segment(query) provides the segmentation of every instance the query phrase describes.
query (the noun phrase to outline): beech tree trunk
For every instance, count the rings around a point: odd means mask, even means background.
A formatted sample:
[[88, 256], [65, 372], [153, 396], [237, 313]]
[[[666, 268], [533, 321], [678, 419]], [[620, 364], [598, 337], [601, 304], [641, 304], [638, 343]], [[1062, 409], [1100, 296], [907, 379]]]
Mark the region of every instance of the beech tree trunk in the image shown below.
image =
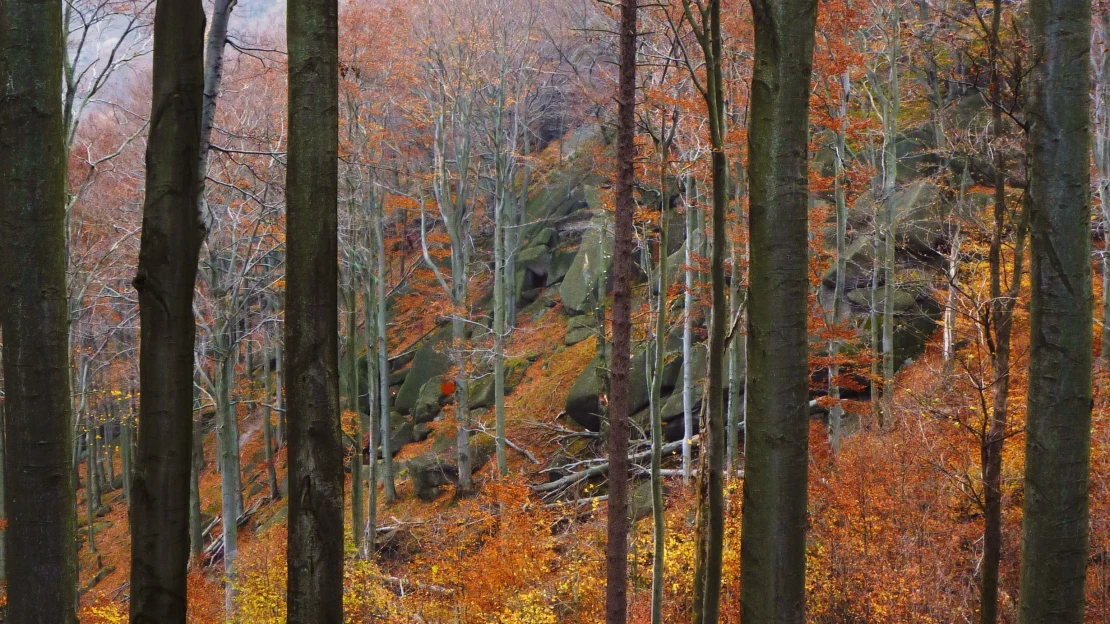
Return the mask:
[[69, 373], [65, 235], [66, 165], [62, 103], [62, 79], [64, 47], [60, 3], [25, 0], [6, 0], [0, 4], [0, 237], [4, 238], [0, 250], [0, 324], [3, 328], [6, 446], [4, 456], [4, 493], [7, 516], [7, 617], [13, 622], [70, 624], [77, 621], [75, 530], [76, 514], [72, 408]]
[[[378, 436], [383, 458], [382, 465], [382, 476], [386, 504], [392, 504], [396, 498], [396, 489], [393, 473], [392, 456], [389, 439], [391, 434], [388, 350], [386, 333], [388, 328], [387, 318], [386, 275], [387, 258], [384, 241], [384, 212], [382, 199], [376, 201], [376, 216], [374, 230], [374, 235], [377, 252], [376, 256], [374, 339], [378, 361], [378, 395], [380, 407], [380, 417], [378, 423]], [[379, 445], [371, 444], [371, 461], [376, 462], [374, 449]], [[376, 490], [376, 480], [371, 478], [371, 488]], [[365, 294], [366, 301], [369, 305], [369, 290]], [[370, 315], [370, 306], [367, 306], [367, 314]], [[372, 531], [371, 538], [376, 535]], [[370, 353], [368, 344], [368, 359]], [[369, 326], [369, 315], [367, 321]]]
[[807, 179], [808, 102], [816, 15], [816, 0], [753, 0], [755, 55], [749, 135], [749, 179], [751, 249], [748, 334], [749, 382], [741, 556], [741, 608], [744, 622], [803, 623], [805, 610], [805, 537], [807, 521], [808, 423], [809, 379], [807, 325], [808, 268]]
[[204, 12], [200, 0], [179, 0], [158, 4], [154, 26], [153, 91], [147, 154], [146, 190], [138, 271], [134, 283], [139, 295], [141, 329], [139, 438], [132, 487], [131, 621], [142, 623], [186, 622], [186, 575], [189, 557], [189, 495], [193, 440], [192, 425], [195, 322], [192, 310], [199, 248], [206, 233], [195, 202], [201, 185], [196, 164], [199, 158], [203, 79]]
[[336, 0], [290, 0], [287, 13], [287, 35], [289, 54], [289, 153], [287, 171], [287, 227], [285, 344], [288, 352], [286, 379], [289, 437], [288, 620], [300, 624], [338, 624], [342, 622], [343, 564], [343, 512], [344, 480], [338, 380], [338, 92], [338, 8]]
[[1092, 332], [1093, 310], [1090, 217], [1090, 79], [1088, 63], [1090, 45], [1091, 3], [1086, 0], [1031, 0], [1030, 5], [1032, 49], [1041, 61], [1034, 67], [1030, 119], [1031, 268], [1030, 351], [1019, 620], [1021, 624], [1080, 623], [1084, 618], [1085, 582], [1088, 555], [1090, 435], [1092, 401]]
[[[637, 0], [622, 0], [619, 30], [619, 69], [616, 177], [615, 182], [616, 206], [614, 233], [612, 326], [613, 332], [610, 371], [610, 420], [608, 450], [610, 463], [606, 558], [607, 566], [606, 618], [607, 624], [626, 624], [628, 608], [628, 541], [629, 523], [628, 496], [628, 438], [631, 331], [631, 280], [633, 221], [635, 202], [633, 194], [635, 146]], [[604, 318], [597, 329], [604, 334]], [[599, 300], [604, 288], [599, 288]]]
[[[699, 498], [696, 527], [697, 552], [695, 559], [693, 621], [697, 624], [714, 624], [718, 621], [722, 577], [721, 571], [724, 543], [724, 470], [726, 454], [724, 384], [726, 362], [725, 358], [728, 304], [725, 291], [724, 259], [726, 248], [725, 234], [728, 205], [728, 168], [724, 145], [725, 120], [724, 115], [725, 101], [722, 70], [721, 0], [698, 1], [683, 0], [684, 10], [697, 38], [705, 60], [705, 79], [697, 84], [708, 108], [712, 158], [712, 238], [709, 251], [712, 300], [709, 323], [708, 376], [702, 410], [702, 455], [697, 487]], [[703, 217], [701, 230], [704, 237], [706, 227]]]

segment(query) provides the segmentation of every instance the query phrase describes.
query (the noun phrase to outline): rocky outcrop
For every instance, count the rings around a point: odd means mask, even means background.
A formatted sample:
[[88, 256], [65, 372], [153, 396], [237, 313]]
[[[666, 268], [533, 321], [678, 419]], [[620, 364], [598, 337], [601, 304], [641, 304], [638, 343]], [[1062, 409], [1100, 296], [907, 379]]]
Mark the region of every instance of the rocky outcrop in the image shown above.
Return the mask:
[[409, 370], [394, 400], [394, 407], [400, 414], [409, 414], [414, 407], [425, 384], [432, 378], [447, 372], [451, 364], [449, 354], [445, 351], [451, 340], [451, 327], [448, 325], [441, 328], [424, 342], [422, 346], [416, 352]]

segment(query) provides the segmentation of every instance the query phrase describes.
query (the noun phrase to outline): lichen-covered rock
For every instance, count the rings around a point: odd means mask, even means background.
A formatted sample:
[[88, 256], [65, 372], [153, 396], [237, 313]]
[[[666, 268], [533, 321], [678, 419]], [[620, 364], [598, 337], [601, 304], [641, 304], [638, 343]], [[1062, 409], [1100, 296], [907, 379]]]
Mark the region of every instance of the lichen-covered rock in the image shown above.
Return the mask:
[[451, 327], [448, 325], [441, 328], [429, 338], [425, 342], [416, 352], [408, 373], [394, 400], [394, 408], [402, 414], [409, 414], [414, 407], [424, 385], [433, 377], [446, 373], [451, 365], [450, 358], [446, 350], [451, 341]]
[[578, 315], [570, 318], [567, 323], [567, 327], [564, 341], [567, 346], [570, 346], [594, 336], [596, 332], [594, 318], [590, 315]]
[[[598, 360], [596, 357], [579, 375], [569, 392], [565, 408], [567, 415], [578, 424], [592, 431], [599, 431], [601, 422], [599, 416], [600, 407], [597, 371]], [[647, 378], [646, 367], [647, 353], [642, 348], [633, 355], [630, 363], [629, 414], [634, 413], [647, 406], [650, 400], [650, 389]]]
[[[407, 462], [408, 471], [416, 494], [421, 500], [428, 501], [434, 500], [439, 494], [441, 487], [458, 481], [459, 474], [457, 450], [451, 445], [444, 445], [439, 448], [435, 448]], [[495, 454], [495, 441], [489, 436], [476, 436], [468, 444], [471, 473], [479, 471]], [[437, 436], [437, 446], [440, 441]]]
[[[582, 313], [588, 310], [600, 280], [606, 279], [612, 259], [614, 241], [611, 220], [604, 210], [596, 212], [583, 236], [581, 244], [571, 266], [560, 285], [560, 293], [565, 309], [571, 313]], [[591, 206], [599, 205], [597, 188], [589, 187], [586, 194]]]
[[411, 411], [412, 420], [417, 424], [431, 422], [438, 415], [442, 407], [451, 399], [442, 394], [444, 379], [443, 375], [438, 375], [428, 380], [422, 387], [417, 400]]

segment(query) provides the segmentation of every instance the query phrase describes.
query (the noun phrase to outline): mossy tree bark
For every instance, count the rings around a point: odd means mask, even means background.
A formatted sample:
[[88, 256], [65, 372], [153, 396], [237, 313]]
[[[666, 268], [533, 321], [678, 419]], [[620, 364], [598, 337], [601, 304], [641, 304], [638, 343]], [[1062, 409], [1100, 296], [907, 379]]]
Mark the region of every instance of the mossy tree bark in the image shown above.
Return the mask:
[[131, 622], [186, 622], [186, 576], [190, 547], [189, 521], [190, 479], [193, 440], [192, 425], [195, 323], [192, 308], [199, 250], [205, 231], [196, 203], [201, 184], [198, 174], [203, 81], [204, 12], [200, 0], [179, 0], [158, 4], [154, 27], [153, 92], [147, 153], [146, 193], [138, 271], [134, 283], [139, 296], [141, 326], [139, 440], [132, 486]]
[[336, 0], [290, 0], [287, 12], [287, 35], [289, 54], [289, 155], [286, 186], [287, 205], [285, 345], [287, 349], [286, 380], [289, 437], [288, 618], [290, 622], [339, 624], [342, 620], [343, 526], [343, 476], [338, 379], [338, 50], [338, 8]]
[[[631, 272], [635, 200], [633, 195], [635, 146], [636, 68], [636, 53], [638, 0], [622, 0], [620, 10], [619, 39], [619, 66], [616, 175], [615, 180], [616, 209], [614, 231], [612, 315], [613, 332], [609, 390], [610, 394], [608, 452], [610, 461], [606, 559], [607, 567], [606, 619], [608, 624], [623, 624], [627, 621], [628, 603], [628, 470], [629, 403], [631, 342]], [[599, 325], [599, 332], [604, 332], [604, 317]]]
[[1085, 0], [1032, 0], [1030, 4], [1032, 50], [1039, 60], [1033, 71], [1032, 100], [1029, 113], [1031, 165], [1031, 333], [1026, 440], [1025, 490], [1019, 614], [1021, 624], [1079, 623], [1083, 621], [1089, 528], [1089, 480], [1092, 395], [1092, 296], [1090, 213], [1090, 90], [1089, 59], [1091, 3]]
[[807, 171], [808, 105], [816, 13], [816, 0], [754, 0], [755, 54], [749, 138], [750, 237], [751, 241], [748, 348], [749, 376], [741, 556], [741, 605], [744, 622], [803, 623], [805, 606], [805, 536], [807, 520], [808, 421], [809, 378], [807, 328], [808, 264], [807, 218], [808, 196]]

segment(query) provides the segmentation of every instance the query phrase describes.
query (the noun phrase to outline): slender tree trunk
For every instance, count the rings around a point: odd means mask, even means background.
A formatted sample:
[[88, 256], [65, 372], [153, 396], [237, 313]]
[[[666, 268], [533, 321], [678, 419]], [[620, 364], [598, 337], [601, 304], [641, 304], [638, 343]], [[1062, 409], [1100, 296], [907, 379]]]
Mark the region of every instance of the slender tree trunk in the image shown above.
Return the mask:
[[884, 424], [889, 425], [893, 423], [894, 341], [894, 299], [896, 219], [897, 143], [900, 94], [898, 63], [901, 55], [900, 36], [900, 17], [899, 2], [890, 4], [890, 17], [891, 29], [888, 56], [889, 71], [888, 86], [883, 105], [883, 131], [884, 135], [883, 168], [882, 264], [883, 276], [882, 317], [882, 411]]
[[[847, 123], [847, 110], [850, 97], [850, 78], [847, 70], [841, 77], [842, 98], [839, 104], [838, 115], [841, 125], [836, 134], [836, 153], [834, 163], [834, 189], [836, 213], [836, 274], [831, 313], [831, 326], [836, 327], [840, 325], [843, 312], [842, 300], [845, 294], [845, 276], [847, 269], [846, 233], [847, 229], [847, 205], [844, 184], [844, 162], [847, 156], [847, 147], [844, 127]], [[841, 424], [843, 409], [840, 402], [839, 365], [836, 359], [839, 355], [840, 341], [835, 339], [829, 342], [829, 354], [831, 362], [828, 368], [829, 382], [829, 397], [834, 401], [829, 412], [829, 439], [834, 455], [839, 452], [841, 437]]]
[[749, 134], [749, 168], [751, 253], [749, 297], [749, 376], [744, 493], [741, 554], [741, 606], [744, 622], [802, 623], [805, 616], [805, 535], [807, 519], [808, 425], [809, 380], [807, 326], [808, 269], [807, 178], [808, 103], [816, 13], [816, 0], [754, 0], [753, 5], [755, 32], [755, 61]]
[[284, 375], [284, 360], [283, 337], [278, 336], [275, 348], [275, 379], [274, 402], [277, 418], [275, 434], [276, 447], [280, 449], [287, 442], [287, 412], [285, 408]]
[[132, 428], [131, 415], [129, 410], [125, 409], [120, 421], [120, 441], [121, 475], [124, 500], [130, 507], [133, 466], [132, 455], [131, 451], [132, 447]]
[[343, 621], [343, 475], [338, 384], [337, 222], [338, 168], [338, 9], [336, 0], [290, 0], [287, 13], [287, 34], [289, 53], [289, 160], [287, 170], [286, 344], [290, 354], [287, 371], [289, 440], [288, 619], [299, 624], [338, 624]]
[[277, 480], [275, 463], [274, 459], [273, 428], [272, 418], [273, 412], [269, 402], [272, 395], [272, 382], [271, 357], [267, 354], [264, 359], [264, 383], [263, 420], [264, 454], [267, 470], [268, 490], [270, 501], [280, 499], [280, 490]]
[[[380, 446], [382, 450], [382, 474], [386, 504], [392, 504], [397, 497], [393, 471], [392, 451], [390, 442], [391, 430], [391, 416], [387, 335], [388, 328], [387, 319], [385, 279], [386, 259], [384, 240], [384, 216], [380, 200], [378, 206], [378, 222], [375, 229], [375, 235], [377, 246], [377, 257], [374, 305], [376, 311], [375, 330], [375, 339], [378, 362], [378, 394], [380, 406], [379, 434]], [[374, 459], [373, 445], [370, 459]], [[368, 299], [370, 295], [368, 290], [365, 295]]]
[[[494, 371], [495, 427], [496, 458], [499, 476], [504, 477], [508, 474], [506, 450], [504, 343], [506, 328], [506, 279], [511, 280], [515, 285], [515, 276], [507, 276], [504, 269], [505, 243], [508, 231], [505, 227], [505, 215], [507, 199], [510, 193], [505, 186], [501, 162], [503, 155], [499, 153], [494, 156], [499, 162], [496, 183], [498, 187], [495, 200], [494, 255], [494, 292], [493, 297]], [[499, 108], [498, 114], [499, 126], [501, 113]]]
[[218, 417], [218, 451], [222, 466], [221, 479], [221, 508], [223, 531], [223, 555], [225, 586], [225, 609], [228, 618], [234, 618], [237, 586], [238, 520], [241, 511], [237, 496], [240, 491], [238, 436], [234, 434], [237, 427], [236, 409], [230, 402], [229, 388], [233, 381], [234, 357], [225, 349], [218, 358], [216, 366], [216, 397]]
[[[744, 392], [746, 373], [744, 365], [746, 343], [744, 336], [734, 336], [729, 346], [728, 401], [726, 427], [726, 474], [729, 479], [736, 475], [739, 463], [739, 433], [742, 427]], [[730, 319], [744, 313], [746, 292], [742, 287], [741, 244], [734, 241], [729, 241], [732, 278], [729, 295]], [[742, 170], [736, 170], [737, 196], [734, 203], [735, 217], [738, 222], [742, 217], [742, 199], [746, 194], [745, 182]]]
[[192, 305], [199, 250], [205, 231], [195, 201], [202, 187], [197, 172], [203, 87], [203, 45], [205, 17], [200, 0], [183, 0], [157, 6], [154, 29], [152, 113], [147, 148], [146, 194], [138, 272], [133, 284], [139, 295], [141, 329], [139, 439], [132, 490], [131, 622], [186, 622], [186, 575], [189, 558], [189, 489], [193, 439], [193, 375], [195, 324]]
[[211, 135], [216, 111], [223, 70], [224, 50], [226, 46], [229, 21], [237, 0], [214, 0], [212, 17], [205, 44], [205, 62], [200, 134], [200, 151], [197, 162], [200, 187], [198, 194], [198, 210], [204, 210], [205, 191]]
[[[623, 624], [627, 622], [628, 598], [628, 543], [629, 521], [628, 498], [628, 437], [631, 331], [631, 277], [634, 200], [633, 194], [635, 142], [637, 0], [622, 0], [619, 37], [619, 68], [616, 178], [615, 183], [616, 205], [613, 266], [613, 334], [610, 373], [610, 425], [608, 449], [610, 463], [606, 559], [607, 564], [606, 619], [607, 624]], [[598, 328], [604, 332], [604, 322]]]
[[[368, 272], [363, 284], [364, 309], [366, 316], [364, 326], [364, 340], [367, 347], [367, 395], [368, 411], [366, 422], [367, 447], [369, 451], [367, 508], [365, 558], [372, 558], [376, 553], [378, 463], [377, 456], [378, 440], [381, 429], [380, 424], [381, 404], [386, 406], [385, 413], [388, 414], [388, 360], [383, 364], [379, 356], [377, 323], [375, 322], [377, 307], [377, 303], [371, 295], [370, 282], [372, 278]], [[386, 372], [384, 393], [383, 393], [381, 370]], [[380, 254], [373, 262], [381, 262], [385, 254]], [[380, 275], [384, 280], [384, 271]], [[376, 275], [372, 280], [377, 282]]]
[[656, 302], [654, 349], [651, 397], [651, 429], [652, 451], [651, 460], [653, 537], [651, 624], [662, 624], [663, 612], [665, 550], [665, 514], [663, 480], [661, 475], [664, 438], [661, 416], [662, 400], [662, 378], [665, 365], [667, 326], [666, 321], [668, 280], [667, 270], [668, 248], [668, 217], [670, 197], [668, 191], [669, 149], [674, 130], [672, 126], [668, 137], [667, 116], [663, 113], [660, 137], [660, 176], [659, 180], [660, 210], [660, 233], [657, 257], [658, 298]]
[[1003, 445], [1008, 427], [1008, 398], [1010, 383], [1010, 348], [1014, 304], [1020, 288], [1029, 202], [1025, 203], [1017, 229], [1011, 283], [1004, 292], [1002, 280], [1003, 266], [1002, 248], [1007, 226], [1006, 176], [1003, 146], [1002, 79], [999, 69], [1000, 32], [1002, 7], [1001, 0], [994, 0], [988, 46], [991, 86], [992, 132], [996, 144], [994, 148], [994, 226], [989, 251], [990, 292], [991, 298], [990, 308], [994, 334], [992, 360], [992, 405], [989, 427], [981, 447], [982, 474], [984, 485], [984, 540], [981, 582], [980, 624], [995, 624], [998, 619], [998, 595], [1002, 540], [1001, 482]]
[[203, 466], [203, 437], [199, 429], [194, 426], [193, 452], [191, 458], [191, 464], [189, 486], [189, 520], [190, 542], [190, 556], [194, 562], [198, 561], [204, 550], [204, 541], [201, 514], [201, 501], [199, 481], [199, 474]]
[[[709, 324], [708, 379], [702, 405], [702, 457], [698, 480], [699, 505], [696, 524], [698, 549], [695, 560], [694, 619], [695, 624], [717, 624], [719, 617], [724, 539], [724, 470], [726, 453], [724, 383], [728, 302], [725, 293], [724, 257], [726, 248], [725, 236], [728, 205], [728, 169], [725, 151], [725, 101], [722, 72], [721, 2], [717, 0], [697, 5], [700, 19], [693, 18], [691, 2], [683, 0], [688, 20], [694, 27], [705, 61], [705, 79], [700, 88], [708, 108], [712, 156], [712, 237], [709, 248], [712, 301]], [[706, 228], [703, 220], [702, 235]]]
[[356, 553], [365, 553], [364, 532], [364, 517], [365, 513], [363, 457], [362, 449], [363, 437], [362, 415], [359, 402], [357, 305], [358, 296], [354, 284], [356, 270], [352, 266], [349, 277], [350, 283], [344, 297], [347, 308], [345, 312], [347, 336], [346, 354], [347, 380], [347, 409], [355, 414], [356, 432], [352, 446], [351, 475], [352, 502], [351, 506], [352, 522], [352, 536]]
[[[684, 484], [688, 485], [690, 480], [692, 459], [691, 441], [694, 427], [693, 412], [693, 386], [695, 382], [693, 378], [693, 352], [692, 317], [694, 308], [693, 287], [694, 289], [693, 250], [695, 238], [695, 213], [696, 191], [693, 201], [686, 201], [685, 224], [686, 243], [684, 253], [685, 265], [684, 274], [685, 282], [682, 343], [683, 355], [683, 386], [682, 391], [683, 413], [682, 478]], [[687, 198], [696, 183], [691, 176], [687, 182]]]
[[1098, 175], [1098, 190], [1104, 228], [1103, 260], [1102, 264], [1103, 276], [1102, 328], [1100, 357], [1104, 363], [1110, 363], [1110, 296], [1106, 296], [1110, 291], [1110, 39], [1110, 12], [1101, 6], [1102, 15], [1097, 22], [1098, 30], [1095, 34], [1095, 40], [1101, 42], [1097, 49], [1092, 52], [1098, 55], [1094, 60], [1096, 81], [1095, 96], [1095, 127], [1092, 138], [1093, 153]]
[[97, 553], [95, 542], [95, 526], [96, 515], [99, 505], [100, 496], [98, 479], [96, 475], [95, 464], [95, 456], [96, 436], [91, 421], [87, 417], [86, 422], [86, 478], [85, 483], [88, 549], [89, 553]]
[[1030, 119], [1031, 175], [1031, 335], [1026, 440], [1025, 487], [1019, 617], [1020, 624], [1078, 623], [1084, 620], [1085, 582], [1088, 555], [1090, 436], [1092, 401], [1092, 328], [1093, 304], [1090, 255], [1090, 76], [1085, 60], [1089, 58], [1091, 3], [1085, 0], [1033, 0], [1030, 4], [1032, 47], [1041, 61], [1034, 67]]

